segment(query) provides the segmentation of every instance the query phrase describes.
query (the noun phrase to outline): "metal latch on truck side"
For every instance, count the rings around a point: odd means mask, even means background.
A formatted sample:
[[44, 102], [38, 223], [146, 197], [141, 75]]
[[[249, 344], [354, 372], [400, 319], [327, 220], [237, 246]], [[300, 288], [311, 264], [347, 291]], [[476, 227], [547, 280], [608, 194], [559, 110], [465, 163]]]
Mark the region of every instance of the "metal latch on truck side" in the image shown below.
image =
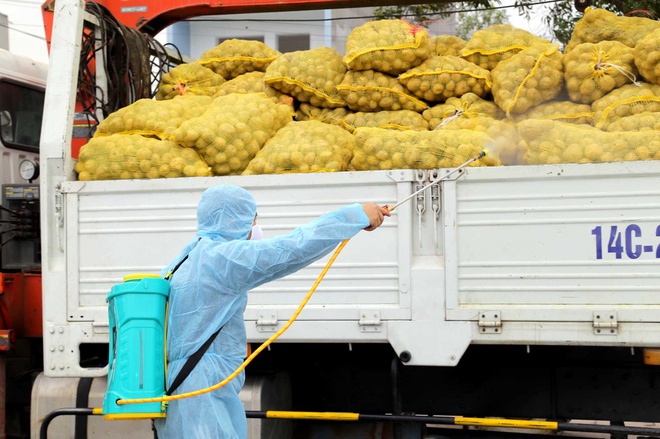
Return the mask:
[[258, 318], [256, 322], [257, 331], [262, 332], [276, 332], [278, 323], [277, 311], [260, 311], [258, 314]]
[[618, 326], [617, 315], [615, 311], [595, 311], [593, 314], [593, 327], [595, 335], [618, 335]]
[[359, 324], [361, 332], [381, 332], [381, 324], [380, 311], [360, 311], [360, 317]]
[[502, 333], [502, 328], [501, 311], [480, 311], [479, 314], [479, 320], [478, 322], [479, 332], [483, 334], [498, 334]]

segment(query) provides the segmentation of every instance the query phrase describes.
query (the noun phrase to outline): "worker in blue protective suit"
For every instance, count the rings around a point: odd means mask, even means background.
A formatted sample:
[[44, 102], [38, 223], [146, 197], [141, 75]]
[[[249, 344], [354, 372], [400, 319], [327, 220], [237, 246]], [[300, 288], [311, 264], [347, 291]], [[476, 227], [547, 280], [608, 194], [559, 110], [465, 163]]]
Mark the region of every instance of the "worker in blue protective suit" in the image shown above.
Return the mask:
[[[328, 254], [336, 245], [363, 230], [373, 230], [382, 224], [385, 216], [390, 216], [389, 210], [374, 203], [354, 204], [324, 215], [286, 235], [259, 240], [249, 239], [260, 233], [256, 221], [257, 206], [250, 192], [235, 186], [222, 185], [206, 189], [197, 208], [198, 230], [196, 236], [162, 273], [167, 273], [188, 256], [171, 277], [167, 338], [168, 379], [170, 384], [189, 356], [196, 352], [215, 331], [222, 328], [199, 362], [174, 394], [190, 392], [212, 386], [223, 380], [239, 367], [246, 356], [247, 343], [243, 315], [247, 302], [247, 291], [265, 283], [291, 274]], [[243, 372], [219, 390], [170, 402], [166, 418], [154, 420], [159, 439], [243, 439], [247, 437], [247, 423], [244, 409], [238, 395], [246, 377]]]

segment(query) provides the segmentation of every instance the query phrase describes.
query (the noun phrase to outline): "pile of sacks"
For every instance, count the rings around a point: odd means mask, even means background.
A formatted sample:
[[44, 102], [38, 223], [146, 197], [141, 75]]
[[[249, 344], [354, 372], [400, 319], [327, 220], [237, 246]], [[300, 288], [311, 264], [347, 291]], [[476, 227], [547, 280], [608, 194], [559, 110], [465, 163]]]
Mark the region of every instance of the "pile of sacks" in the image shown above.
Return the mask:
[[283, 54], [257, 41], [230, 39], [204, 53], [197, 61], [178, 66], [163, 76], [155, 99], [142, 99], [114, 113], [100, 123], [93, 139], [82, 148], [76, 169], [81, 179], [159, 178], [272, 173], [357, 171], [397, 169], [432, 169], [458, 166], [487, 147], [493, 154], [472, 164], [479, 166], [597, 162], [660, 159], [660, 27], [660, 22], [638, 17], [621, 17], [601, 9], [587, 9], [563, 52], [557, 44], [510, 25], [495, 25], [476, 32], [468, 42], [452, 36], [429, 36], [425, 29], [402, 20], [371, 21], [352, 30], [347, 40], [345, 56], [326, 46]]

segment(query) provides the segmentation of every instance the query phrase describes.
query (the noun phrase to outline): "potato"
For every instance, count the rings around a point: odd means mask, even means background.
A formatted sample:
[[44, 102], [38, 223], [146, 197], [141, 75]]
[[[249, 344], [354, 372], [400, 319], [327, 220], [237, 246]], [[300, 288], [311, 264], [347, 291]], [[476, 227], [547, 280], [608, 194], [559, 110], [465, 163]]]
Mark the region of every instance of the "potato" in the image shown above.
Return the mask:
[[206, 66], [223, 77], [228, 80], [249, 72], [256, 71], [265, 71], [270, 64], [282, 54], [280, 52], [270, 48], [265, 44], [259, 41], [253, 40], [231, 39], [224, 41], [217, 46], [203, 53], [197, 62], [202, 65]]
[[467, 93], [473, 93], [480, 97], [484, 97], [490, 93], [492, 85], [490, 72], [457, 56], [432, 56], [420, 65], [407, 71], [399, 76], [399, 81], [418, 98], [431, 102], [443, 102], [452, 97], [459, 97]]
[[353, 29], [348, 36], [346, 46], [346, 55], [342, 58], [348, 68], [355, 71], [374, 70], [392, 75], [397, 75], [411, 68], [420, 64], [431, 55], [427, 30], [420, 26], [414, 26], [404, 20], [379, 20], [366, 23]]
[[342, 56], [334, 49], [327, 47], [320, 47], [309, 50], [290, 52], [281, 56], [267, 68], [264, 80], [266, 84], [286, 94], [294, 97], [299, 101], [309, 103], [316, 107], [336, 108], [346, 106], [337, 89], [337, 85], [341, 83], [346, 73], [346, 67], [342, 61]]
[[157, 92], [155, 96], [156, 100], [164, 100], [171, 99], [177, 96], [188, 95], [213, 96], [221, 85], [225, 82], [225, 79], [211, 70], [197, 63], [188, 63], [179, 65], [163, 75]]
[[104, 180], [191, 177], [203, 177], [212, 175], [208, 166], [194, 150], [181, 147], [170, 141], [150, 138], [135, 134], [114, 134], [92, 139], [81, 148], [78, 162], [75, 167], [79, 180]]
[[352, 135], [339, 127], [312, 120], [313, 121], [292, 122], [280, 130], [270, 139], [266, 143], [249, 164], [243, 173], [244, 175], [263, 174], [275, 174], [297, 172], [332, 172], [345, 171], [352, 157], [355, 141]]
[[342, 98], [350, 109], [354, 111], [363, 111], [367, 112], [409, 110], [420, 112], [427, 108], [427, 104], [416, 98], [402, 86], [396, 78], [373, 70], [365, 71], [349, 71], [337, 88]]

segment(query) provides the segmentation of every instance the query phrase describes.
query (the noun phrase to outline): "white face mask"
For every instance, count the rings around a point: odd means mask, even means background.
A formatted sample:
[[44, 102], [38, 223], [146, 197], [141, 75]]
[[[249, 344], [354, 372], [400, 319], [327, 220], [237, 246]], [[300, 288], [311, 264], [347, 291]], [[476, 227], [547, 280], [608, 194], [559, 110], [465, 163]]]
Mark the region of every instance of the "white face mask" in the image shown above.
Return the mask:
[[260, 226], [258, 225], [254, 225], [253, 227], [252, 225], [252, 230], [250, 240], [259, 240], [263, 238], [263, 232]]

